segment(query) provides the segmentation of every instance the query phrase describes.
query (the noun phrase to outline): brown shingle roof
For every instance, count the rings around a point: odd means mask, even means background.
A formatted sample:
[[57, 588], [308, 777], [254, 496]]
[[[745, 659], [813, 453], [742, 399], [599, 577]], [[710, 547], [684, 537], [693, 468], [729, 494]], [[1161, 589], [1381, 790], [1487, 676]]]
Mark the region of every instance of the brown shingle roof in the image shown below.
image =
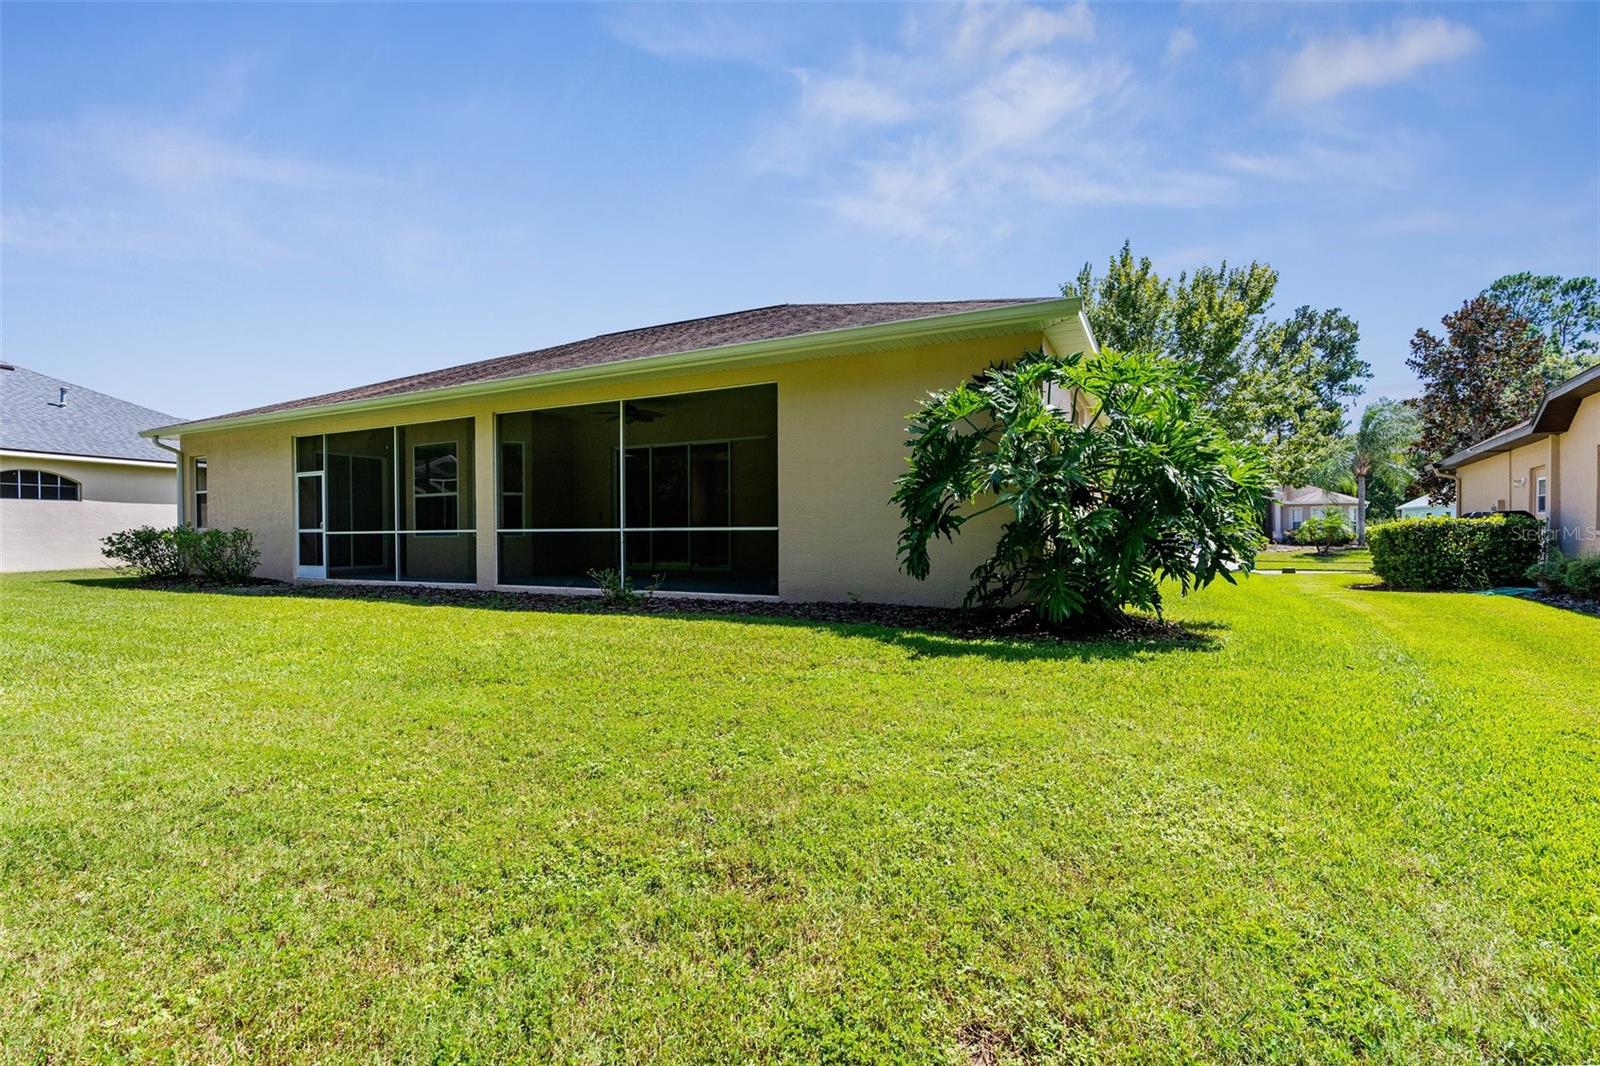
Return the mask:
[[899, 302], [839, 304], [783, 304], [607, 334], [551, 347], [407, 376], [348, 389], [214, 416], [216, 420], [281, 412], [478, 383], [786, 337], [1045, 301], [1036, 298], [927, 302]]

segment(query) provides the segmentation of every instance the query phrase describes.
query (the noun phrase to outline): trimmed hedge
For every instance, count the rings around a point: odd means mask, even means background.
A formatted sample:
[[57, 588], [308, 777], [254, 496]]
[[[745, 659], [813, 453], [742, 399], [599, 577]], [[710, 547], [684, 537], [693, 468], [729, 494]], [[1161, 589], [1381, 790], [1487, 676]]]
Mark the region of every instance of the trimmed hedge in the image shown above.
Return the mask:
[[1499, 514], [1477, 519], [1438, 517], [1398, 521], [1370, 529], [1368, 535], [1374, 571], [1388, 587], [1404, 590], [1468, 590], [1526, 583], [1527, 570], [1540, 559], [1545, 538], [1544, 524], [1533, 517], [1511, 514]]

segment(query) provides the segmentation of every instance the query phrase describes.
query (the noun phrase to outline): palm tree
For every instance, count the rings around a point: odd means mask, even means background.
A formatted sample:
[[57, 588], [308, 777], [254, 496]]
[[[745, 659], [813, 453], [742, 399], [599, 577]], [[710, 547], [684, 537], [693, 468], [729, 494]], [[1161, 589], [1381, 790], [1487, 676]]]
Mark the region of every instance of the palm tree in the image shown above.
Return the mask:
[[1385, 483], [1409, 484], [1416, 476], [1410, 457], [1420, 435], [1420, 419], [1412, 408], [1399, 401], [1381, 399], [1368, 406], [1355, 433], [1341, 437], [1325, 469], [1336, 480], [1354, 478], [1357, 491], [1356, 539], [1358, 544], [1365, 544], [1365, 517], [1368, 479], [1377, 479]]

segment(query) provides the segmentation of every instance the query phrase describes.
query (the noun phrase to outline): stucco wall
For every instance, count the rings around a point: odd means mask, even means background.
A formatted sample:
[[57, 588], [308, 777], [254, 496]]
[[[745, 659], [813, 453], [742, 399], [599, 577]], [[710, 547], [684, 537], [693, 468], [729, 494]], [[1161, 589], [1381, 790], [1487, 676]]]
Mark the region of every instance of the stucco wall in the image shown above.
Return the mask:
[[[894, 481], [904, 467], [905, 417], [930, 390], [955, 385], [992, 363], [1041, 346], [1041, 336], [1023, 335], [714, 372], [659, 376], [621, 383], [530, 390], [477, 399], [418, 404], [371, 414], [303, 419], [262, 428], [189, 434], [181, 440], [186, 457], [207, 457], [211, 526], [252, 528], [262, 553], [261, 576], [283, 579], [293, 578], [293, 440], [294, 436], [466, 417], [475, 418], [479, 455], [491, 457], [496, 413], [768, 382], [778, 385], [779, 595], [787, 599], [844, 599], [853, 594], [867, 601], [954, 604], [964, 595], [970, 572], [992, 547], [1004, 516], [994, 511], [968, 526], [954, 545], [941, 542], [934, 547], [930, 580], [920, 583], [898, 573], [895, 551], [900, 518], [888, 501]], [[491, 585], [496, 579], [494, 462], [484, 461], [475, 468], [478, 584]]]
[[171, 526], [175, 519], [175, 476], [172, 467], [150, 467], [6, 455], [0, 458], [0, 469], [38, 469], [71, 478], [81, 485], [80, 501], [24, 500], [0, 499], [0, 572], [91, 568], [108, 565], [101, 553], [100, 539], [112, 532], [141, 525]]
[[1561, 534], [1563, 549], [1572, 554], [1600, 552], [1600, 394], [1585, 399], [1579, 408], [1569, 429], [1559, 437], [1559, 512], [1556, 525]]

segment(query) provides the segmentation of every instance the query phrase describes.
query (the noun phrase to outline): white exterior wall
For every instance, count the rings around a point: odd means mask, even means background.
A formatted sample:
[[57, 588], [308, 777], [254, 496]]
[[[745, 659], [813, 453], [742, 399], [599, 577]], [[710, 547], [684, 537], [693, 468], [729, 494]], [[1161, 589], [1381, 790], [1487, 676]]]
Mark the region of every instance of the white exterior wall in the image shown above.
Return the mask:
[[0, 458], [0, 469], [34, 469], [68, 477], [81, 484], [80, 501], [0, 499], [0, 572], [95, 568], [109, 565], [101, 553], [100, 539], [113, 532], [142, 525], [171, 526], [177, 521], [175, 467], [77, 459], [60, 459], [9, 453]]

